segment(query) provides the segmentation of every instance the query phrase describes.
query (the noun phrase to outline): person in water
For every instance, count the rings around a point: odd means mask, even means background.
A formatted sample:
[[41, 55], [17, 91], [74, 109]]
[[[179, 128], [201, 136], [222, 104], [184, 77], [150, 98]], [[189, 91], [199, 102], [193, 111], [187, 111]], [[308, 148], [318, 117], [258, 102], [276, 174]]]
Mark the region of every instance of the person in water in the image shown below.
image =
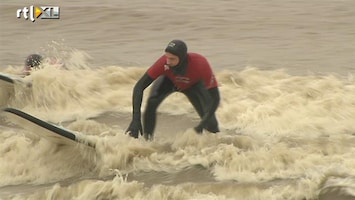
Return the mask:
[[45, 63], [58, 69], [67, 69], [63, 62], [60, 59], [52, 57], [44, 59], [41, 55], [37, 54], [30, 54], [25, 60], [24, 67], [22, 71], [22, 75], [26, 76], [30, 75], [33, 70], [38, 69], [39, 69], [41, 64]]
[[[187, 97], [202, 120], [194, 129], [197, 133], [202, 133], [204, 129], [210, 132], [215, 133], [219, 132], [218, 122], [215, 115], [218, 106], [220, 101], [220, 96], [217, 81], [210, 65], [205, 57], [197, 53], [188, 52], [187, 46], [183, 40], [171, 40], [165, 49], [165, 54], [160, 57], [144, 74], [135, 85], [133, 91], [132, 105], [133, 109], [132, 121], [126, 131], [131, 137], [138, 138], [140, 133], [147, 140], [152, 140], [156, 123], [156, 111], [161, 102], [169, 95], [174, 92], [181, 92]], [[145, 112], [143, 118], [143, 129], [141, 121], [141, 106], [144, 91], [154, 80], [154, 83], [151, 89], [150, 95], [147, 101]]]
[[39, 67], [43, 60], [42, 56], [38, 54], [30, 54], [25, 60], [24, 68], [23, 69], [22, 74], [26, 76], [30, 75], [32, 69], [35, 69]]

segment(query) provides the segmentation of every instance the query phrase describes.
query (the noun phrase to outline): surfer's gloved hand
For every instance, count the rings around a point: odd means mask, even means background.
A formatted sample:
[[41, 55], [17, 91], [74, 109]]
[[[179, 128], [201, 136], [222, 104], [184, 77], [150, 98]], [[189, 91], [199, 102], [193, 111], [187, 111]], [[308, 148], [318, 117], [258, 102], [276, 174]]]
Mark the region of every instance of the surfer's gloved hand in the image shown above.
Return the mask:
[[199, 126], [194, 127], [194, 129], [197, 133], [201, 134], [202, 133], [204, 128], [205, 128], [207, 124], [207, 120], [208, 121], [206, 117], [203, 117], [203, 118], [199, 124], [197, 125]]
[[202, 133], [205, 126], [205, 123], [203, 123], [203, 120], [198, 126], [194, 127], [194, 131], [195, 129], [196, 133], [201, 134]]
[[203, 130], [203, 127], [199, 125], [195, 127], [194, 126], [194, 131], [195, 129], [196, 133], [201, 134]]
[[126, 132], [126, 134], [128, 133], [131, 137], [136, 138], [140, 137], [139, 136], [139, 132], [142, 136], [143, 132], [142, 129], [142, 125], [141, 120], [137, 119], [133, 119], [130, 124]]

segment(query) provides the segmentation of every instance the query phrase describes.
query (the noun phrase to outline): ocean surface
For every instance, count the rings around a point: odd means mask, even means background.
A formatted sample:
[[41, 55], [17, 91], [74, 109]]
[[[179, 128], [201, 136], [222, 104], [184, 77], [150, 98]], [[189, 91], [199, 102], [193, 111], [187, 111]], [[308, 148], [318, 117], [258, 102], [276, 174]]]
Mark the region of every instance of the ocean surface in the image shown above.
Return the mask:
[[[39, 137], [45, 130], [2, 112], [0, 116], [0, 199], [30, 200], [47, 199], [128, 199], [183, 200], [187, 199], [220, 200], [343, 200], [355, 199], [355, 0], [274, 0], [168, 1], [158, 0], [154, 1], [134, 0], [130, 1], [84, 0], [61, 1], [57, 0], [0, 0], [0, 73], [20, 74], [26, 57], [32, 53], [39, 53], [47, 59], [40, 68], [23, 78], [23, 83], [10, 84], [0, 80], [0, 107], [12, 107], [84, 135], [96, 142], [96, 149], [82, 145], [61, 145], [47, 138]], [[199, 136], [192, 129], [199, 121], [197, 114], [184, 96], [179, 93], [169, 96], [159, 108], [157, 128], [154, 141], [146, 141], [142, 138], [134, 139], [124, 133], [131, 119], [131, 98], [134, 85], [149, 66], [164, 53], [164, 48], [172, 38], [185, 40], [190, 51], [205, 55], [212, 66], [219, 83], [221, 102], [216, 114], [222, 131], [217, 134], [205, 133]], [[17, 10], [32, 6], [60, 6], [60, 19], [37, 19], [33, 21], [15, 17]], [[58, 69], [54, 60], [64, 63], [66, 70]], [[150, 89], [146, 88], [145, 100]]]

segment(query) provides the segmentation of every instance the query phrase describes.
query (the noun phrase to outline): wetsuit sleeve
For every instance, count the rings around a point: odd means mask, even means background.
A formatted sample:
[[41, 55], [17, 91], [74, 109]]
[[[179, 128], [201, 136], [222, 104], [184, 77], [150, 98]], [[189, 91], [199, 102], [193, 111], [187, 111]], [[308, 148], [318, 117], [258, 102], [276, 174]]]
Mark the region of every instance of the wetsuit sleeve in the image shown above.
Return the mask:
[[210, 107], [209, 109], [204, 115], [199, 125], [199, 127], [204, 128], [208, 125], [207, 124], [216, 111], [218, 107], [220, 100], [219, 90], [218, 87], [216, 87], [208, 89], [208, 91], [211, 97]]
[[133, 91], [132, 101], [133, 107], [133, 120], [140, 120], [141, 118], [141, 106], [143, 97], [143, 93], [144, 89], [148, 87], [153, 81], [154, 79], [149, 76], [148, 73], [145, 73], [136, 84]]
[[140, 119], [141, 119], [141, 111], [140, 113], [142, 103], [143, 93], [144, 89], [150, 85], [154, 80], [162, 74], [164, 73], [164, 66], [166, 62], [166, 60], [165, 55], [163, 55], [154, 63], [140, 79], [136, 84], [133, 91], [133, 95], [132, 99], [133, 105], [133, 120]]
[[211, 115], [214, 114], [218, 107], [220, 100], [219, 90], [218, 87], [216, 87], [208, 89], [210, 95], [212, 100], [211, 105], [210, 111]]

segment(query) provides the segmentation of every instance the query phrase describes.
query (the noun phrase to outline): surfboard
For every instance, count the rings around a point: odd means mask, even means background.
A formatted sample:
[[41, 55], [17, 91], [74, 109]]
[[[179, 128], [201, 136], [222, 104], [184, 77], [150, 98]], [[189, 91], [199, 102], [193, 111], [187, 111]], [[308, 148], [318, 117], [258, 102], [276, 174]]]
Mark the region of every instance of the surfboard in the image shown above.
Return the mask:
[[14, 81], [10, 76], [0, 73], [0, 80], [4, 81], [8, 83], [12, 83], [10, 84], [14, 83]]
[[7, 74], [5, 73], [0, 73], [0, 80], [5, 82], [13, 84], [17, 82], [23, 82], [23, 78], [20, 76]]
[[20, 120], [13, 120], [12, 122], [16, 123], [21, 126], [31, 126], [35, 125], [45, 130], [43, 131], [37, 131], [33, 132], [33, 133], [46, 138], [51, 141], [61, 144], [71, 144], [76, 143], [83, 144], [95, 148], [95, 142], [89, 139], [84, 135], [77, 132], [71, 131], [69, 130], [51, 123], [46, 122], [29, 114], [14, 108], [4, 108], [3, 111], [12, 115], [18, 118]]

